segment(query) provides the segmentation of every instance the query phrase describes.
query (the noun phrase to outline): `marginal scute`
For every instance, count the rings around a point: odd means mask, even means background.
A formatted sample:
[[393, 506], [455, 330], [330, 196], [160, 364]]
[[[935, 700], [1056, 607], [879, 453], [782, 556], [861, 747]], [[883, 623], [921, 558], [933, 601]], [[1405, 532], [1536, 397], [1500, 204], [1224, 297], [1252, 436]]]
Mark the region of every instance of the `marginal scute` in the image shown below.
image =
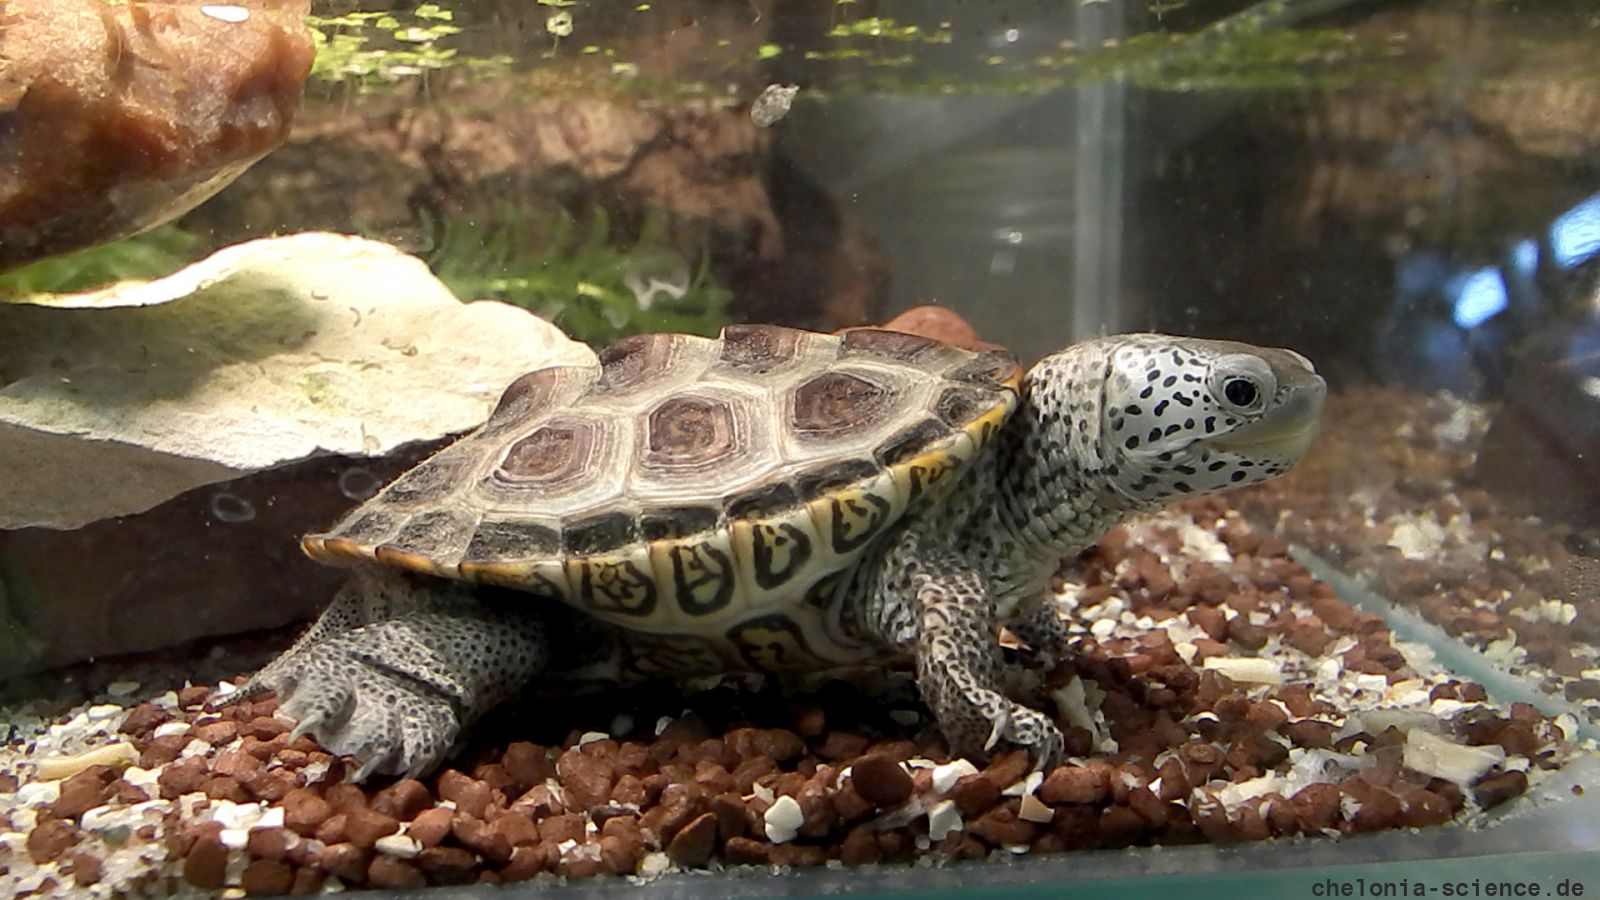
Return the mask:
[[401, 505], [412, 505], [436, 502], [456, 491], [459, 486], [461, 473], [471, 460], [469, 456], [452, 446], [433, 456], [399, 477], [381, 492], [378, 499], [385, 503]]
[[603, 370], [597, 389], [612, 393], [621, 393], [635, 389], [670, 369], [674, 354], [687, 336], [675, 334], [647, 334], [621, 339], [598, 353]]
[[770, 372], [799, 357], [803, 333], [792, 329], [763, 325], [731, 325], [723, 330], [720, 357], [723, 364], [734, 370], [754, 374]]
[[929, 418], [920, 421], [890, 436], [874, 449], [874, 457], [885, 466], [892, 466], [921, 455], [931, 445], [950, 434], [951, 429], [939, 421]]
[[419, 514], [405, 523], [392, 538], [377, 548], [380, 557], [386, 551], [425, 556], [435, 560], [455, 559], [468, 543], [476, 525], [473, 518], [452, 509], [438, 509]]
[[872, 328], [855, 328], [844, 333], [841, 349], [841, 356], [864, 355], [908, 363], [914, 362], [927, 352], [947, 346], [938, 341], [904, 332]]
[[601, 615], [611, 614], [643, 619], [655, 612], [657, 605], [657, 588], [651, 573], [636, 560], [626, 557], [587, 557], [569, 560], [567, 574], [573, 590], [587, 608]]
[[969, 361], [956, 368], [949, 376], [952, 380], [989, 385], [1005, 384], [1014, 386], [1020, 382], [1021, 369], [1015, 357], [1007, 351], [997, 350], [983, 351]]
[[682, 468], [700, 466], [735, 455], [742, 449], [738, 413], [728, 401], [719, 398], [698, 396], [678, 396], [666, 400], [646, 413], [644, 465], [654, 468]]
[[496, 474], [511, 483], [559, 483], [581, 477], [590, 470], [590, 463], [598, 442], [595, 423], [574, 419], [564, 419], [547, 422], [513, 443], [504, 455]]
[[401, 519], [397, 514], [382, 508], [359, 512], [336, 528], [334, 533], [340, 537], [363, 545], [374, 546], [390, 537], [399, 526]]
[[942, 393], [936, 403], [935, 409], [942, 420], [954, 427], [963, 427], [994, 409], [999, 401], [993, 393], [984, 391], [974, 387], [950, 387]]
[[728, 606], [735, 591], [736, 570], [733, 559], [721, 548], [711, 543], [683, 542], [664, 548], [675, 596], [680, 609], [690, 617], [702, 617], [715, 614]]
[[563, 531], [564, 549], [569, 556], [590, 556], [605, 553], [636, 542], [638, 538], [637, 519], [633, 514], [618, 511], [605, 513], [567, 523]]
[[719, 528], [722, 523], [722, 511], [714, 507], [686, 506], [670, 508], [646, 509], [639, 514], [639, 528], [641, 537], [649, 542], [663, 541], [689, 537]]
[[730, 499], [726, 505], [727, 516], [731, 519], [758, 519], [782, 514], [799, 506], [801, 502], [801, 496], [795, 487], [787, 483], [780, 482], [765, 486]]
[[859, 429], [885, 415], [895, 396], [893, 391], [870, 381], [858, 374], [839, 371], [828, 371], [813, 377], [795, 390], [791, 426], [799, 433], [812, 436], [827, 436]]
[[560, 553], [563, 545], [560, 532], [545, 525], [512, 519], [484, 518], [479, 524], [468, 544], [462, 563], [490, 563], [512, 560], [524, 560], [550, 557]]

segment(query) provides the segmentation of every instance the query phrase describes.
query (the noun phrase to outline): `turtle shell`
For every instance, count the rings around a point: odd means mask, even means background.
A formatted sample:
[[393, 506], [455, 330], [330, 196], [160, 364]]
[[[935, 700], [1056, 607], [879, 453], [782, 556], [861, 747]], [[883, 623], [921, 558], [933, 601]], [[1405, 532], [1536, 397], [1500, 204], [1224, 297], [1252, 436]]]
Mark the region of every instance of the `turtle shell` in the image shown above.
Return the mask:
[[729, 326], [716, 340], [671, 333], [626, 338], [600, 353], [600, 368], [551, 367], [524, 375], [508, 388], [485, 424], [400, 477], [326, 533], [306, 537], [302, 545], [312, 558], [333, 563], [370, 560], [440, 576], [515, 588], [561, 600], [599, 617], [646, 633], [725, 634], [729, 624], [770, 617], [786, 628], [805, 596], [854, 561], [877, 536], [963, 471], [1014, 407], [1021, 373], [1013, 356], [999, 350], [976, 353], [910, 334], [862, 328], [836, 336], [773, 326]]

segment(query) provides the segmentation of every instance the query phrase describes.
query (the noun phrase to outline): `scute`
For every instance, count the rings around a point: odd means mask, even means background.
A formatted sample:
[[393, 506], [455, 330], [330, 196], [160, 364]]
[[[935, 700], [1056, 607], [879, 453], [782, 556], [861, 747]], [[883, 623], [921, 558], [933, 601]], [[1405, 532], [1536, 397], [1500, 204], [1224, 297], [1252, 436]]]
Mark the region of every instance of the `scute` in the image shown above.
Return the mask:
[[798, 433], [809, 436], [825, 436], [856, 430], [883, 415], [896, 398], [893, 390], [870, 380], [859, 373], [829, 371], [814, 376], [795, 390], [790, 425]]
[[741, 450], [745, 430], [739, 424], [751, 414], [748, 410], [738, 409], [727, 399], [705, 396], [675, 396], [664, 401], [646, 413], [643, 464], [664, 469], [699, 467], [735, 455]]
[[764, 374], [800, 359], [802, 342], [805, 333], [791, 329], [764, 325], [731, 325], [723, 330], [720, 358], [725, 365], [734, 370], [754, 374]]
[[560, 367], [532, 372], [511, 383], [483, 427], [416, 467], [333, 528], [303, 541], [307, 553], [324, 561], [372, 560], [447, 577], [518, 588], [644, 632], [701, 636], [750, 661], [808, 658], [846, 640], [816, 598], [861, 553], [914, 505], [962, 471], [1014, 407], [1022, 370], [1002, 352], [973, 353], [917, 336], [869, 328], [832, 336], [774, 326], [730, 326], [717, 341], [685, 335], [647, 335], [621, 341], [599, 354], [600, 367]]

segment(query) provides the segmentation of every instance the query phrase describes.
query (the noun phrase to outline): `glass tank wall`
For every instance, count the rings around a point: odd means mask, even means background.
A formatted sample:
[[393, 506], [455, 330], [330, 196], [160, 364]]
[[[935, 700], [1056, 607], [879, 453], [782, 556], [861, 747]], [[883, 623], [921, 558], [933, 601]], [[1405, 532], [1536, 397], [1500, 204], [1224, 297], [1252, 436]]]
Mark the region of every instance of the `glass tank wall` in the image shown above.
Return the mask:
[[[1128, 896], [1199, 887], [1249, 896], [1578, 895], [1599, 892], [1595, 739], [1600, 736], [1600, 19], [1586, 2], [1279, 0], [1001, 2], [472, 0], [122, 4], [10, 0], [0, 14], [0, 297], [0, 896], [162, 895], [190, 889], [251, 894], [511, 883], [583, 894], [627, 888], [660, 895], [869, 892], [1056, 894], [1075, 885]], [[954, 754], [909, 666], [672, 679], [662, 650], [634, 651], [657, 675], [631, 686], [533, 687], [478, 721], [437, 771], [356, 780], [362, 761], [299, 733], [272, 693], [229, 699], [334, 599], [350, 572], [310, 560], [300, 545], [491, 414], [507, 385], [533, 369], [595, 365], [591, 348], [654, 331], [706, 335], [747, 322], [829, 331], [879, 323], [969, 348], [1005, 347], [1026, 366], [1070, 342], [1146, 330], [1292, 348], [1312, 361], [1329, 386], [1319, 437], [1287, 476], [1133, 518], [1060, 566], [1044, 596], [1069, 638], [1059, 666], [1019, 627], [996, 632], [1011, 692], [1060, 726], [1065, 750], [1045, 767], [1002, 740], [990, 754]], [[788, 611], [746, 662], [809, 654], [806, 613]], [[790, 403], [768, 393], [727, 427], [774, 429]], [[713, 510], [735, 492], [710, 469], [682, 498]], [[470, 604], [555, 603], [489, 591]], [[864, 443], [829, 460], [877, 466]], [[587, 627], [567, 616], [558, 644]]]

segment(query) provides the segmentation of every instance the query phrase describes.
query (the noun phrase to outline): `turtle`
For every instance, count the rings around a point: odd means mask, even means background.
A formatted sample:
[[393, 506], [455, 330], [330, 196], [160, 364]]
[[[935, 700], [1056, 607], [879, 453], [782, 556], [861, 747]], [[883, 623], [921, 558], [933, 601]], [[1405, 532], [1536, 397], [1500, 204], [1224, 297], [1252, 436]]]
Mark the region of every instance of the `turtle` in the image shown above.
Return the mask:
[[971, 350], [909, 333], [867, 327], [830, 335], [769, 324], [727, 326], [716, 338], [654, 333], [620, 340], [598, 354], [598, 365], [539, 368], [510, 383], [484, 424], [407, 471], [328, 530], [302, 538], [311, 559], [354, 569], [330, 607], [294, 645], [244, 684], [239, 697], [275, 690], [282, 711], [329, 750], [361, 761], [356, 777], [423, 775], [449, 756], [473, 720], [538, 679], [630, 682], [736, 671], [805, 672], [854, 665], [913, 664], [917, 688], [954, 753], [982, 758], [1002, 743], [1028, 749], [1040, 768], [1060, 761], [1064, 736], [1050, 716], [1006, 696], [1000, 625], [1048, 658], [1066, 658], [1070, 630], [1048, 588], [1061, 560], [1085, 550], [1128, 515], [1283, 474], [1304, 454], [1318, 427], [1326, 384], [1306, 358], [1291, 350], [1160, 334], [1123, 334], [1081, 341], [1024, 369], [1006, 349]]

